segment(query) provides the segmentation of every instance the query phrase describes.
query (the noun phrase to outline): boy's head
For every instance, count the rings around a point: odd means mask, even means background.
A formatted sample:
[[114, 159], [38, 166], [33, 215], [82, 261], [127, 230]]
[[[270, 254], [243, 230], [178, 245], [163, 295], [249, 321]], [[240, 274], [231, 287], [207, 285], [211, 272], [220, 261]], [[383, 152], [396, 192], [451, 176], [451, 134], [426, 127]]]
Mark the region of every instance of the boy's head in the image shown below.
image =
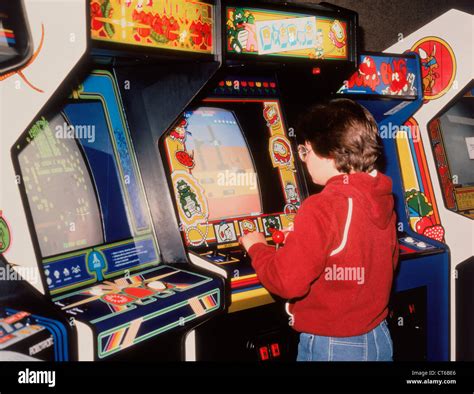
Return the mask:
[[381, 153], [381, 147], [377, 124], [370, 112], [354, 101], [347, 99], [336, 99], [324, 104], [314, 105], [303, 117], [299, 124], [297, 135], [301, 144], [298, 148], [300, 157], [305, 163], [314, 183], [324, 185], [333, 176], [346, 173], [369, 172], [375, 169], [377, 160]]

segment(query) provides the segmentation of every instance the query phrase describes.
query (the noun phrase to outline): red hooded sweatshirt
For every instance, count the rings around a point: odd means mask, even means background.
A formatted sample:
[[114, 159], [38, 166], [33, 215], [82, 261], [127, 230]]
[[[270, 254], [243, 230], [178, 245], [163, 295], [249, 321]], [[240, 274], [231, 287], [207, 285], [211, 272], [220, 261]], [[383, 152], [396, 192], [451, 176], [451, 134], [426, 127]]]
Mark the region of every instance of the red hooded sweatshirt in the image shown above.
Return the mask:
[[294, 224], [294, 231], [290, 232], [283, 247], [276, 251], [274, 247], [261, 243], [253, 245], [248, 252], [261, 283], [272, 293], [290, 300], [289, 311], [293, 316], [294, 330], [324, 336], [344, 337], [361, 335], [370, 331], [383, 321], [389, 312], [387, 307], [394, 272], [398, 259], [398, 248], [391, 178], [374, 171], [370, 173], [359, 173], [335, 176], [328, 181], [323, 191], [306, 199], [297, 213]]

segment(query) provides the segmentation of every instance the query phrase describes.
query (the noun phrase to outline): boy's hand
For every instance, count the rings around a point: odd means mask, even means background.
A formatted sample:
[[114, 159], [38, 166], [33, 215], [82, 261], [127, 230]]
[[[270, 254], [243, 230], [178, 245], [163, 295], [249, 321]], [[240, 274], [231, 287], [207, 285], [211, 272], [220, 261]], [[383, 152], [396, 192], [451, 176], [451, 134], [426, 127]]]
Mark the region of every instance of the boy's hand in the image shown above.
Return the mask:
[[244, 247], [247, 252], [254, 244], [261, 243], [267, 244], [267, 242], [263, 233], [256, 231], [247, 234], [242, 237], [239, 238], [239, 240], [240, 244]]

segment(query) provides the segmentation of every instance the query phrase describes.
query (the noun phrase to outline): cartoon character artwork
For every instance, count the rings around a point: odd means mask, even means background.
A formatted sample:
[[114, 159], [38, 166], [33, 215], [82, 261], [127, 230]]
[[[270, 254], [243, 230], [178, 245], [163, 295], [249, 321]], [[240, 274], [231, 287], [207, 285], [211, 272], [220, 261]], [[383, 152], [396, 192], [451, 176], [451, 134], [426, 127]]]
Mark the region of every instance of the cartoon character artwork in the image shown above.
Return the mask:
[[342, 48], [346, 46], [346, 32], [340, 21], [336, 20], [334, 20], [334, 21], [331, 25], [329, 33], [329, 37], [334, 46], [340, 50]]
[[380, 72], [377, 68], [376, 62], [373, 57], [369, 56], [365, 56], [362, 60], [360, 64], [357, 72], [353, 74], [341, 89], [350, 89], [356, 86], [361, 88], [361, 86], [366, 87], [375, 92], [378, 85], [380, 85], [381, 79]]
[[374, 92], [376, 88], [380, 83], [380, 73], [377, 68], [375, 61], [371, 56], [365, 56], [359, 67], [358, 73], [361, 78], [361, 85], [370, 87]]
[[293, 183], [289, 182], [288, 182], [285, 187], [286, 201], [287, 204], [291, 204], [292, 205], [297, 209], [299, 208], [301, 204], [299, 196], [296, 187]]
[[229, 41], [229, 47], [236, 52], [240, 53], [244, 51], [249, 52], [256, 52], [258, 49], [258, 43], [254, 16], [250, 12], [245, 10], [242, 8], [235, 8], [235, 10], [231, 12], [227, 21], [227, 25]]
[[100, 37], [105, 37], [112, 38], [115, 34], [115, 27], [112, 19], [114, 14], [114, 8], [112, 3], [108, 0], [97, 0], [91, 2], [90, 12], [91, 22], [91, 27], [93, 34], [96, 34]]
[[233, 242], [237, 241], [237, 237], [235, 231], [233, 223], [229, 223], [223, 222], [214, 226], [215, 229], [216, 239], [218, 243], [224, 243]]
[[2, 216], [2, 212], [0, 209], [0, 253], [5, 253], [9, 248], [11, 244], [11, 240], [10, 231], [9, 227], [6, 221]]
[[369, 86], [373, 91], [379, 85], [380, 81], [380, 74], [377, 69], [376, 64], [374, 60], [371, 56], [365, 56], [359, 67], [358, 73], [361, 77], [364, 86]]
[[383, 63], [382, 65], [384, 69], [382, 76], [384, 84], [388, 85], [386, 89], [382, 90], [382, 94], [395, 95], [416, 95], [416, 87], [414, 87], [414, 82], [415, 74], [407, 72], [407, 67], [405, 59], [398, 59], [400, 60], [395, 60], [391, 63]]
[[197, 214], [199, 214], [203, 211], [196, 197], [196, 193], [191, 189], [190, 185], [183, 180], [179, 180], [176, 186], [176, 189], [178, 193], [179, 202], [182, 209], [186, 217], [190, 218]]
[[272, 162], [274, 167], [293, 167], [293, 157], [291, 149], [289, 140], [285, 136], [281, 135], [276, 135], [271, 138], [269, 142]]
[[439, 98], [447, 92], [451, 86], [454, 80], [456, 72], [456, 61], [453, 51], [447, 42], [438, 37], [425, 37], [414, 44], [410, 51], [416, 52], [420, 55], [422, 66], [422, 80], [425, 100], [431, 100]]
[[190, 169], [194, 168], [195, 164], [193, 154], [191, 154], [184, 150], [179, 150], [175, 152], [175, 154], [176, 160], [182, 165], [189, 169]]
[[92, 39], [107, 40], [136, 45], [142, 45], [172, 49], [212, 53], [213, 26], [209, 13], [209, 5], [198, 1], [183, 1], [181, 5], [174, 6], [172, 2], [161, 0], [91, 0], [91, 27]]
[[245, 235], [252, 232], [258, 231], [258, 225], [256, 221], [256, 220], [245, 219], [239, 222], [239, 223], [241, 234]]
[[279, 124], [280, 120], [280, 118], [277, 110], [275, 106], [273, 105], [266, 105], [265, 107], [264, 105], [263, 116], [267, 123], [267, 127], [273, 127]]
[[188, 123], [186, 119], [182, 119], [175, 128], [174, 128], [170, 131], [169, 136], [171, 139], [179, 142], [183, 144], [185, 143], [188, 132], [189, 133], [187, 129], [188, 127]]
[[207, 242], [207, 238], [212, 227], [208, 222], [209, 211], [205, 192], [195, 177], [187, 170], [174, 170], [171, 175], [171, 180], [174, 187], [176, 202], [180, 219], [180, 230], [184, 232], [187, 241], [190, 245], [197, 246]]
[[324, 35], [322, 29], [317, 29], [315, 37], [315, 44], [314, 55], [316, 59], [322, 59], [324, 56], [324, 46], [323, 48], [324, 40]]
[[264, 232], [266, 236], [271, 236], [274, 230], [280, 230], [282, 229], [282, 225], [280, 220], [279, 217], [275, 216], [268, 216], [262, 218], [263, 228], [264, 226]]
[[415, 231], [418, 233], [440, 242], [444, 242], [444, 227], [440, 224], [436, 224], [436, 221], [433, 217], [433, 207], [424, 193], [415, 189], [405, 192], [406, 203], [409, 209], [410, 217], [419, 217], [414, 226]]
[[439, 78], [439, 74], [435, 71], [439, 68], [435, 55], [436, 55], [436, 45], [434, 45], [432, 51], [430, 55], [427, 54], [426, 51], [421, 48], [417, 49], [422, 60], [422, 65], [425, 70], [426, 68], [426, 73], [423, 78], [423, 87], [425, 92], [431, 93], [435, 83], [436, 78]]

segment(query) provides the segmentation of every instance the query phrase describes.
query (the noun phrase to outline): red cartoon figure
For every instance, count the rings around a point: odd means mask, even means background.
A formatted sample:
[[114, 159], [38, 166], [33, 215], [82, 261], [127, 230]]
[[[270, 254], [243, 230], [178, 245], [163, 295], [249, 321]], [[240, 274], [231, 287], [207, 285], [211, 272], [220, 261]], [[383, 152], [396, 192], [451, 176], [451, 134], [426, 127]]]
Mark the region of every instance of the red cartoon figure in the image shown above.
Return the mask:
[[265, 106], [263, 111], [263, 115], [265, 119], [267, 122], [267, 127], [271, 127], [278, 123], [279, 119], [279, 116], [277, 111], [275, 107], [273, 106]]
[[407, 70], [406, 63], [404, 59], [400, 59], [399, 61], [394, 60], [392, 64], [386, 63], [382, 64], [382, 78], [384, 83], [389, 86], [383, 91], [384, 94], [399, 95], [403, 94], [408, 92], [409, 82], [407, 76]]
[[361, 63], [357, 72], [353, 74], [347, 82], [347, 88], [352, 88], [355, 86], [362, 86], [370, 88], [373, 92], [380, 83], [380, 73], [378, 72], [376, 64], [373, 58], [369, 56], [365, 56]]
[[370, 56], [366, 56], [363, 60], [359, 67], [359, 73], [362, 78], [362, 85], [370, 87], [373, 91], [379, 85], [380, 79], [374, 59]]
[[273, 147], [273, 153], [274, 159], [277, 164], [284, 165], [288, 165], [290, 164], [291, 156], [291, 150], [289, 145], [288, 142], [281, 138], [278, 138], [273, 141], [272, 149]]
[[181, 150], [179, 150], [175, 152], [175, 156], [179, 163], [190, 169], [194, 168], [195, 163], [193, 158], [193, 154], [189, 154], [187, 151]]
[[170, 132], [169, 137], [174, 140], [184, 143], [188, 132], [187, 131], [188, 122], [184, 119], [182, 120], [181, 120], [179, 124]]

